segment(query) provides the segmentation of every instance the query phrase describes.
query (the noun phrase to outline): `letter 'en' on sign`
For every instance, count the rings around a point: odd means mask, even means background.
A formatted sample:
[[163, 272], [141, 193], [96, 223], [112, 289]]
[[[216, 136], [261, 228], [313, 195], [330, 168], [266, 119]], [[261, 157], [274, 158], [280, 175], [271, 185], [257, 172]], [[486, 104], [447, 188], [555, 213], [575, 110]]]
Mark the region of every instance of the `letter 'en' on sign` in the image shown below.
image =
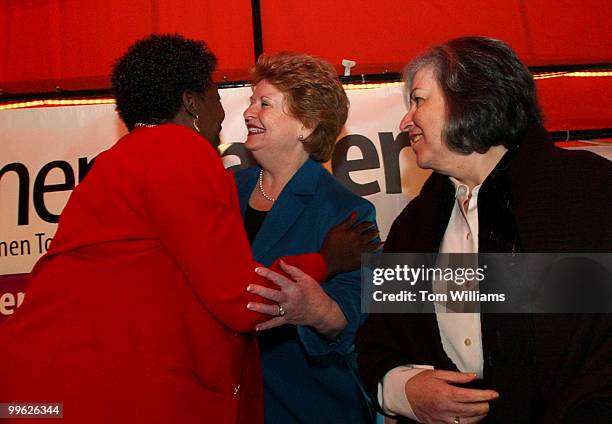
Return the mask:
[[[60, 216], [49, 211], [45, 203], [44, 196], [46, 193], [62, 191], [70, 191], [74, 189], [75, 185], [75, 174], [73, 168], [67, 161], [61, 160], [55, 160], [44, 165], [38, 172], [34, 181], [32, 197], [34, 208], [41, 219], [50, 223], [57, 223]], [[7, 175], [12, 172], [17, 176], [18, 195], [17, 206], [17, 225], [21, 226], [29, 224], [29, 189], [30, 175], [27, 167], [24, 164], [17, 162], [6, 164], [0, 171], [0, 180]], [[95, 158], [90, 160], [84, 157], [78, 158], [78, 173], [79, 183], [83, 180], [93, 163]], [[50, 172], [56, 169], [60, 170], [63, 176], [63, 183], [47, 184], [46, 179]]]

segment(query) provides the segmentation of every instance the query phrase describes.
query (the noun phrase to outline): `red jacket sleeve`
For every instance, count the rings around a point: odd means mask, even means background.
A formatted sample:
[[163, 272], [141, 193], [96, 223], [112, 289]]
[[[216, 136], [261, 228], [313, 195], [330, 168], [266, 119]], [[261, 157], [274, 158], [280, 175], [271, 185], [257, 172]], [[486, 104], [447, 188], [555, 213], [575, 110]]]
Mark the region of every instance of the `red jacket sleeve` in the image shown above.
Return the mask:
[[[177, 131], [175, 126], [172, 139], [154, 140], [147, 155], [146, 178], [146, 188], [149, 214], [163, 246], [176, 261], [194, 291], [206, 309], [221, 322], [235, 331], [242, 332], [252, 331], [257, 323], [270, 318], [245, 308], [248, 301], [263, 301], [245, 290], [248, 285], [254, 282], [278, 290], [275, 285], [254, 273], [255, 266], [243, 226], [232, 176], [226, 173], [219, 157], [209, 144], [198, 135], [188, 130]], [[319, 281], [324, 281], [326, 268], [320, 254], [308, 254], [290, 258], [282, 258], [287, 262], [302, 269]], [[278, 261], [270, 268], [279, 271]]]

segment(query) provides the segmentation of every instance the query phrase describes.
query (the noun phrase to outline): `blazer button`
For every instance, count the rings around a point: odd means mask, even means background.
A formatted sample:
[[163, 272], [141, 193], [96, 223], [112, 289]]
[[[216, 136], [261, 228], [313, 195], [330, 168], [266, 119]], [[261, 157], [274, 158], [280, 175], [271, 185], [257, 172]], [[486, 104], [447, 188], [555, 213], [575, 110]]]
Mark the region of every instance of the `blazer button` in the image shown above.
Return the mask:
[[236, 396], [237, 396], [240, 390], [240, 384], [238, 384], [234, 387], [233, 391], [233, 395]]

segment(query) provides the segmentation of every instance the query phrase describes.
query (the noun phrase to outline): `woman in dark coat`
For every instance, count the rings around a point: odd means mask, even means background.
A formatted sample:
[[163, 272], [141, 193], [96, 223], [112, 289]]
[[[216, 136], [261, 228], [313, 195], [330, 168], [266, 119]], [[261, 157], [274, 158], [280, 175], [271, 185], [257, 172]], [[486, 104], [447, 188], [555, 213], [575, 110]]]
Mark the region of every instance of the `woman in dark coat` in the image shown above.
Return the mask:
[[[469, 253], [486, 252], [612, 252], [612, 215], [601, 208], [612, 204], [612, 163], [589, 152], [556, 149], [542, 126], [533, 77], [511, 49], [501, 41], [480, 37], [465, 37], [436, 46], [408, 65], [406, 87], [410, 107], [400, 126], [409, 134], [419, 167], [435, 170], [421, 192], [395, 220], [383, 250], [390, 253], [411, 252]], [[372, 313], [357, 337], [360, 370], [370, 392], [384, 413], [398, 417], [399, 422], [456, 423], [488, 422], [497, 423], [585, 423], [612, 421], [612, 321], [607, 314], [506, 315], [467, 313], [462, 314], [439, 313], [402, 315]]]

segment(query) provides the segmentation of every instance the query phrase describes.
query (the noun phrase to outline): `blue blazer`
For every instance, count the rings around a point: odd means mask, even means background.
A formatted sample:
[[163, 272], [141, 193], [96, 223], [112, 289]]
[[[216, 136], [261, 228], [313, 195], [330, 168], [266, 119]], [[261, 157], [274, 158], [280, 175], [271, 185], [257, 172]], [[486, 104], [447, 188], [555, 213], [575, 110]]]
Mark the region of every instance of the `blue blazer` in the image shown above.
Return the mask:
[[[361, 423], [372, 422], [366, 400], [355, 371], [354, 345], [355, 335], [366, 316], [360, 312], [360, 270], [339, 274], [322, 285], [328, 295], [335, 300], [347, 318], [348, 324], [336, 340], [330, 342], [310, 327], [287, 325], [259, 334], [265, 389], [265, 415], [267, 423], [315, 423], [319, 422], [348, 423]], [[282, 191], [267, 216], [253, 242], [252, 249], [255, 260], [269, 266], [277, 257], [318, 251], [329, 229], [343, 220], [353, 211], [358, 213], [358, 221], [375, 220], [375, 210], [371, 203], [349, 191], [317, 162], [309, 159], [296, 173]], [[257, 183], [260, 166], [236, 172], [236, 181], [243, 217], [251, 194]]]

